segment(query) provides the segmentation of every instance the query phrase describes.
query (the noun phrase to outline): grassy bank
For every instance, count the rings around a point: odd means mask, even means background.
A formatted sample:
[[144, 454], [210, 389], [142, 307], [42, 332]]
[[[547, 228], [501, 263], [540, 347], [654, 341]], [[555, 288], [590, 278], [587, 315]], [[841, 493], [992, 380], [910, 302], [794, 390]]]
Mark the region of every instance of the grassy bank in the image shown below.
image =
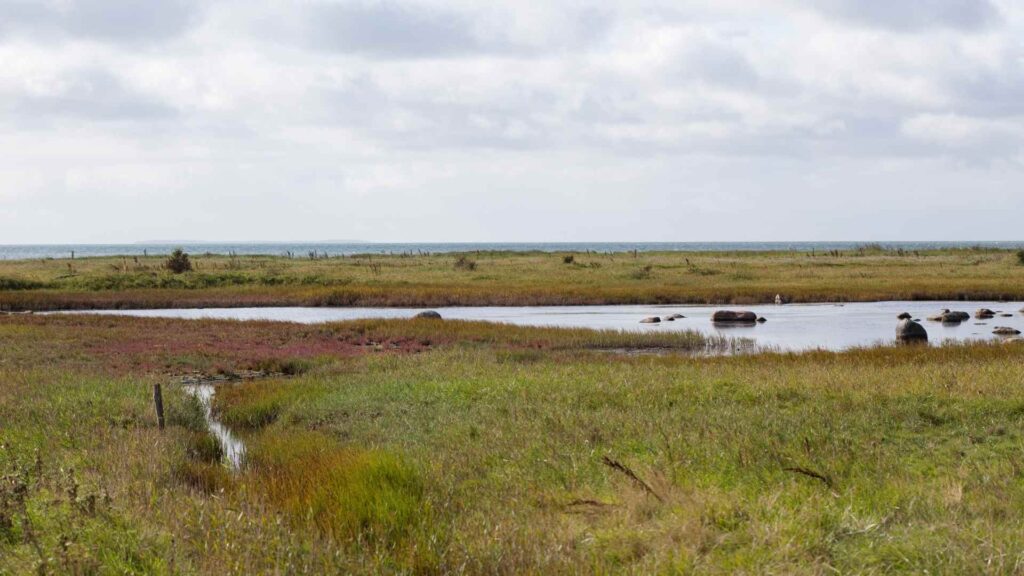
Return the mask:
[[777, 294], [793, 302], [954, 299], [1024, 299], [1024, 268], [1014, 252], [988, 249], [909, 252], [867, 248], [843, 253], [621, 253], [617, 254], [481, 253], [450, 255], [374, 255], [323, 259], [247, 256], [192, 255], [195, 270], [178, 275], [163, 269], [164, 257], [55, 259], [0, 261], [0, 310], [300, 305], [335, 306], [551, 305], [657, 303], [745, 303], [772, 302]]
[[[497, 330], [475, 323], [380, 321], [313, 327], [288, 324], [106, 318], [13, 316], [0, 318], [0, 573], [488, 573], [966, 573], [1013, 574], [1024, 564], [1024, 391], [1024, 346], [1007, 344], [715, 358], [680, 355], [631, 357], [590, 350], [627, 344], [608, 334], [533, 329]], [[217, 463], [217, 448], [204, 433], [197, 405], [169, 380], [182, 372], [224, 373], [261, 367], [291, 375], [221, 385], [215, 402], [222, 419], [242, 435], [249, 447], [248, 464], [236, 475]], [[165, 382], [169, 427], [160, 433], [150, 406], [152, 383]], [[655, 344], [687, 351], [692, 345], [664, 340]]]

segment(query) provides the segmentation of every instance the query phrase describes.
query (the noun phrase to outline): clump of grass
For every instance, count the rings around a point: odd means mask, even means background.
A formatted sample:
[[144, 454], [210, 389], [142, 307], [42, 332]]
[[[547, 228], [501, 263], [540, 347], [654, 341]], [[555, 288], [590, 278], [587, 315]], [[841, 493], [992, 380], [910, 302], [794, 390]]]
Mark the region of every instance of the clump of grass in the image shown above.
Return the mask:
[[215, 398], [215, 408], [223, 422], [232, 428], [255, 429], [270, 425], [278, 419], [286, 403], [290, 402], [292, 388], [282, 383], [266, 381], [256, 381], [222, 387]]
[[1023, 265], [1024, 265], [1024, 250], [1018, 250], [1016, 253], [1017, 261], [1018, 259], [1018, 264]]
[[217, 493], [232, 485], [233, 479], [229, 470], [219, 462], [207, 462], [196, 460], [185, 460], [178, 463], [174, 470], [176, 480], [186, 486], [207, 495]]
[[219, 463], [223, 457], [223, 451], [219, 442], [211, 434], [204, 432], [194, 432], [187, 437], [186, 450], [188, 457], [194, 460], [206, 463]]
[[184, 252], [182, 248], [176, 248], [167, 259], [165, 262], [165, 268], [176, 274], [180, 274], [185, 272], [189, 272], [193, 270], [193, 266], [188, 254]]
[[456, 260], [454, 266], [456, 270], [471, 271], [476, 270], [477, 266], [476, 261], [471, 259], [464, 255], [460, 255]]
[[399, 457], [391, 453], [340, 446], [329, 437], [315, 432], [291, 432], [264, 436], [250, 449], [248, 463], [261, 491], [296, 524], [311, 523], [322, 533], [340, 541], [380, 542], [393, 544], [399, 542], [419, 520], [429, 514], [424, 494], [424, 486], [419, 474]]
[[289, 376], [299, 375], [307, 372], [313, 367], [313, 363], [310, 359], [294, 358], [263, 358], [254, 363], [253, 369], [268, 374], [281, 374]]
[[289, 407], [301, 400], [307, 403], [314, 403], [322, 394], [321, 388], [307, 383], [301, 385], [290, 379], [261, 379], [242, 382], [220, 387], [214, 399], [214, 409], [223, 423], [232, 428], [253, 430], [266, 427], [276, 422]]
[[571, 255], [565, 255], [562, 260], [564, 265], [565, 264], [567, 265], [575, 263], [575, 259], [574, 255], [569, 254]]
[[631, 278], [638, 280], [647, 280], [651, 278], [653, 269], [652, 265], [645, 265], [631, 274]]

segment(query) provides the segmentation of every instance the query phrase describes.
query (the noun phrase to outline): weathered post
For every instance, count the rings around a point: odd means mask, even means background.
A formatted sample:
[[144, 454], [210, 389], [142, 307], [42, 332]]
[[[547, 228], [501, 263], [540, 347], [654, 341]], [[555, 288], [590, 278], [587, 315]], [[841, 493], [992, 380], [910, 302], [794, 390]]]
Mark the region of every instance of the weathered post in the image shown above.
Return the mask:
[[165, 422], [163, 404], [161, 384], [155, 383], [153, 387], [153, 394], [159, 429], [163, 430], [165, 426]]

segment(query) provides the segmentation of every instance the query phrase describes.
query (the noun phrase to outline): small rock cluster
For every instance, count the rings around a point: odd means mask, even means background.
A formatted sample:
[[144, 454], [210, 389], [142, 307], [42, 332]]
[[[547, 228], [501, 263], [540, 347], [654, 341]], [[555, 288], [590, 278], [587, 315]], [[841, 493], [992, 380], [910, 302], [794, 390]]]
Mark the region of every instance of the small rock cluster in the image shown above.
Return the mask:
[[[713, 313], [711, 320], [716, 324], [737, 325], [763, 323], [767, 322], [767, 319], [749, 311], [741, 311], [721, 310]], [[639, 321], [642, 324], [658, 324], [662, 322], [669, 322], [685, 318], [685, 316], [677, 313], [663, 317], [655, 316], [645, 318]]]
[[[939, 314], [928, 317], [928, 320], [940, 322], [947, 324], [959, 324], [971, 318], [970, 314], [960, 311], [951, 311], [948, 309], [943, 309]], [[982, 308], [975, 311], [974, 318], [978, 320], [988, 320], [997, 316], [1004, 317], [1012, 317], [1012, 314], [1002, 313], [986, 308]], [[1021, 331], [1011, 327], [1000, 326], [993, 329], [993, 334], [1004, 336], [1016, 336], [1021, 334]], [[904, 313], [897, 316], [901, 321], [901, 327], [903, 322], [910, 318], [909, 313]], [[897, 329], [897, 338], [900, 339], [900, 326]], [[983, 323], [977, 323], [977, 325], [986, 325]]]

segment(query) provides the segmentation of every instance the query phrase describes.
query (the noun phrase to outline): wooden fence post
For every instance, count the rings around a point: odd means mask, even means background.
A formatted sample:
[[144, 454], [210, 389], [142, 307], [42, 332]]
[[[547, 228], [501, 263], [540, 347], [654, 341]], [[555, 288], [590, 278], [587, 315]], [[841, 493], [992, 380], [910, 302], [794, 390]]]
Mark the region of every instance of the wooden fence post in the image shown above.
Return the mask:
[[163, 430], [165, 426], [165, 422], [161, 384], [155, 383], [153, 387], [153, 394], [159, 429]]

